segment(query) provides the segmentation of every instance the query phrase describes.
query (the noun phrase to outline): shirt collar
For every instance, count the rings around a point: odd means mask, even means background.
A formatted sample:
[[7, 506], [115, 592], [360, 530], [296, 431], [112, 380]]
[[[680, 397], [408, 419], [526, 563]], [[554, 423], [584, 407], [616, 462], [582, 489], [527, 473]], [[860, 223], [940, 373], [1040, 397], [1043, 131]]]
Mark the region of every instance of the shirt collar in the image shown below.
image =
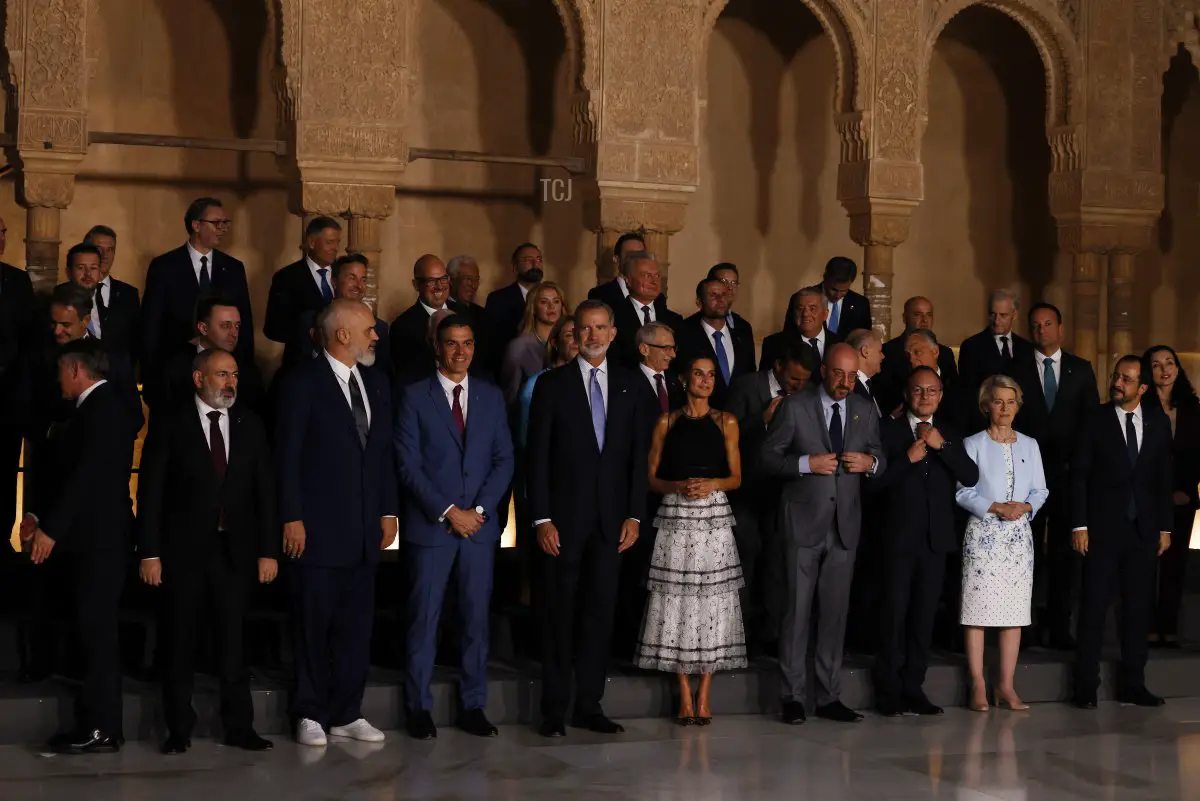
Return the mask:
[[777, 397], [782, 390], [782, 388], [772, 368], [767, 370], [768, 378], [769, 391], [772, 398]]
[[927, 422], [932, 423], [932, 414], [928, 420], [922, 420], [910, 411], [906, 411], [906, 415], [910, 428], [915, 432], [916, 426], [921, 422]]
[[1044, 360], [1048, 358], [1054, 362], [1056, 366], [1062, 361], [1062, 350], [1058, 349], [1053, 354], [1045, 355], [1035, 350], [1034, 354], [1037, 365], [1044, 365]]
[[107, 383], [107, 379], [101, 379], [89, 387], [80, 394], [76, 400], [76, 408], [79, 408], [95, 389], [102, 385]]
[[805, 342], [808, 342], [813, 339], [817, 340], [822, 347], [822, 354], [824, 351], [826, 329], [823, 324], [821, 331], [814, 337], [805, 336], [801, 331], [800, 335]]
[[660, 373], [657, 373], [646, 365], [644, 362], [639, 362], [639, 367], [644, 374], [652, 383], [656, 383], [656, 376], [664, 374]]
[[435, 372], [440, 385], [446, 393], [452, 394], [455, 387], [461, 386], [464, 395], [468, 390], [468, 386], [469, 376], [464, 377], [461, 383], [457, 384], [443, 374], [440, 369]]
[[872, 379], [872, 376], [867, 376], [865, 372], [861, 370], [857, 370], [857, 375], [859, 382], [863, 383], [864, 386], [867, 386]]
[[726, 327], [719, 330], [712, 326], [707, 319], [701, 317], [701, 323], [702, 327], [710, 338], [716, 333], [720, 333], [724, 335], [728, 334]]
[[330, 270], [329, 274], [331, 277], [331, 272], [330, 267], [323, 267], [315, 262], [308, 254], [305, 258], [306, 265], [315, 278], [320, 278], [320, 274], [318, 271], [322, 269]]
[[[1138, 405], [1132, 413], [1135, 421], [1142, 422], [1143, 418], [1143, 408], [1139, 401]], [[1124, 422], [1127, 412], [1118, 405], [1112, 404], [1120, 420]]]
[[351, 375], [355, 375], [361, 390], [362, 386], [362, 381], [357, 370], [357, 365], [350, 367], [341, 362], [335, 358], [326, 350], [324, 353], [325, 357], [338, 378], [344, 383], [349, 383], [349, 379]]
[[839, 401], [832, 398], [828, 393], [824, 385], [822, 384], [819, 390], [819, 395], [821, 402], [823, 408], [827, 409], [832, 406], [839, 405], [844, 407], [846, 402], [845, 399]]
[[435, 309], [427, 305], [422, 301], [418, 300], [419, 305], [426, 311], [427, 315], [431, 316], [438, 311], [444, 310], [448, 309], [448, 305], [444, 303], [442, 307], [438, 309]]
[[208, 419], [208, 415], [212, 412], [217, 412], [221, 417], [225, 417], [229, 414], [227, 409], [218, 409], [209, 405], [198, 395], [194, 395], [197, 409], [200, 414], [203, 418]]
[[998, 346], [1002, 344], [1000, 339], [1006, 337], [1011, 347], [1013, 341], [1014, 335], [1011, 331], [1006, 334], [991, 334], [993, 340]]
[[[585, 379], [590, 379], [592, 365], [586, 361], [582, 355], [576, 357], [576, 361]], [[600, 375], [607, 376], [607, 358], [597, 367]]]
[[216, 251], [211, 251], [207, 254], [201, 254], [188, 240], [186, 247], [193, 265], [198, 266], [201, 258], [207, 256], [209, 265], [211, 268], [213, 261], [213, 256]]
[[630, 292], [623, 276], [617, 275], [615, 280], [624, 297], [630, 297]]

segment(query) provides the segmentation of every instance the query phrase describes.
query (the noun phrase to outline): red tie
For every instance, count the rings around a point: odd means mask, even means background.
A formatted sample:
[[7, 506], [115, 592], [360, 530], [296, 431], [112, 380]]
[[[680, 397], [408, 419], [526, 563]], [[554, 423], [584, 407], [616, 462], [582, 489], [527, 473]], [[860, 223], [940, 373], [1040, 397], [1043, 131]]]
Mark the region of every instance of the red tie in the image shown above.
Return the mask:
[[657, 394], [660, 406], [661, 412], [665, 414], [669, 412], [669, 402], [668, 395], [666, 390], [664, 378], [662, 374], [655, 374], [655, 378], [657, 389]]
[[453, 390], [452, 414], [461, 437], [465, 432], [465, 420], [460, 400], [462, 389], [461, 385], [456, 385]]

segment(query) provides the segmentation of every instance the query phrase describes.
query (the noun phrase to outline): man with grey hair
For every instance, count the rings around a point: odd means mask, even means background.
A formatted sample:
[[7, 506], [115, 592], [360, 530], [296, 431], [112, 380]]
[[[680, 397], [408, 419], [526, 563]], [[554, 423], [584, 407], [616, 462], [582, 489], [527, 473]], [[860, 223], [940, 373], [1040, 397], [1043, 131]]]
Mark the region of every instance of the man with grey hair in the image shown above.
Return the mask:
[[844, 340], [859, 354], [859, 364], [857, 380], [854, 388], [854, 392], [874, 404], [881, 417], [885, 415], [877, 394], [882, 388], [875, 382], [881, 370], [883, 356], [882, 339], [878, 332], [868, 328], [860, 328], [849, 332]]
[[611, 355], [628, 369], [635, 369], [640, 361], [636, 340], [637, 329], [653, 322], [664, 322], [678, 335], [684, 318], [667, 308], [665, 299], [661, 292], [662, 278], [660, 265], [653, 255], [643, 250], [630, 252], [624, 259], [622, 270], [630, 293], [626, 299], [613, 308], [616, 329], [617, 333]]
[[481, 279], [479, 266], [474, 256], [464, 254], [452, 257], [447, 264], [447, 271], [450, 277], [450, 304], [460, 316], [467, 318], [475, 335], [475, 354], [472, 364], [472, 374], [486, 374], [489, 379], [498, 374], [503, 353], [497, 346], [491, 321], [484, 308], [476, 302]]
[[[769, 365], [775, 363], [785, 351], [785, 343], [794, 339], [799, 339], [813, 350], [818, 364], [822, 363], [826, 352], [837, 340], [825, 325], [828, 313], [825, 294], [819, 286], [809, 286], [794, 292], [789, 302], [790, 311], [781, 331], [767, 337], [763, 342], [761, 364]], [[820, 382], [819, 374], [814, 373], [813, 382]]]
[[602, 301], [615, 310], [629, 295], [629, 291], [626, 274], [624, 273], [626, 256], [636, 251], [646, 251], [647, 247], [642, 233], [634, 231], [620, 235], [613, 247], [613, 264], [616, 274], [612, 280], [601, 284], [591, 289], [588, 294], [588, 298]]
[[[988, 327], [962, 342], [959, 352], [959, 370], [962, 390], [966, 398], [973, 398], [984, 380], [999, 373], [1012, 377], [1014, 361], [1030, 361], [1034, 358], [1032, 343], [1012, 331], [1020, 305], [1018, 295], [1007, 288], [992, 291], [988, 303]], [[986, 428], [986, 420], [973, 402], [968, 410], [967, 435]]]

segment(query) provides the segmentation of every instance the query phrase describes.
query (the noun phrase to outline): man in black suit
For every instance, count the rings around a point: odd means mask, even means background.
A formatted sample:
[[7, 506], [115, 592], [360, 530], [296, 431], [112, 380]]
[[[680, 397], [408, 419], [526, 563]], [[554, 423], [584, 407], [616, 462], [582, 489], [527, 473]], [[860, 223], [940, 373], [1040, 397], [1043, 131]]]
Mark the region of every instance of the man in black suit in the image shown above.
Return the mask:
[[[337, 257], [330, 268], [334, 298], [363, 302], [366, 295], [369, 264], [366, 255], [355, 253]], [[291, 347], [308, 360], [320, 355], [320, 348], [315, 325], [316, 311], [310, 310], [301, 313], [299, 322]], [[390, 328], [387, 322], [375, 317], [375, 330], [377, 335], [375, 368], [383, 371], [391, 380], [393, 373], [390, 345]]]
[[626, 256], [623, 271], [626, 276], [630, 294], [624, 301], [612, 308], [616, 327], [616, 338], [611, 353], [612, 357], [627, 369], [635, 369], [639, 361], [636, 339], [637, 329], [651, 322], [664, 322], [678, 335], [683, 321], [681, 316], [667, 308], [665, 300], [660, 293], [661, 273], [658, 261], [645, 251], [635, 251]]
[[394, 373], [400, 382], [408, 383], [430, 374], [436, 361], [429, 334], [429, 319], [438, 310], [455, 308], [448, 304], [450, 285], [449, 275], [443, 262], [436, 255], [424, 254], [414, 263], [412, 284], [417, 293], [417, 301], [390, 323], [390, 347]]
[[131, 365], [137, 367], [140, 358], [141, 316], [139, 291], [136, 287], [112, 277], [111, 272], [115, 259], [117, 238], [114, 230], [107, 225], [96, 225], [89, 230], [84, 239], [84, 243], [97, 248], [100, 258], [99, 282], [93, 282], [90, 286], [77, 279], [81, 276], [72, 275], [70, 253], [68, 253], [68, 278], [94, 291], [93, 324], [108, 353], [121, 352], [128, 354]]
[[544, 276], [542, 252], [534, 243], [525, 242], [517, 246], [512, 253], [511, 261], [515, 279], [513, 283], [488, 293], [485, 306], [491, 329], [496, 339], [495, 348], [497, 353], [502, 355], [510, 341], [516, 337], [524, 314], [527, 294], [531, 288], [542, 281]]
[[[908, 376], [912, 368], [905, 347], [907, 335], [916, 329], [934, 331], [934, 307], [930, 300], [920, 295], [906, 299], [903, 309], [904, 330], [901, 334], [884, 343], [881, 383], [888, 397], [899, 400], [903, 395]], [[940, 343], [937, 361], [940, 376], [944, 383], [958, 384], [959, 376], [953, 349]], [[889, 413], [895, 409], [884, 412]]]
[[1019, 305], [1018, 295], [1008, 290], [996, 290], [990, 295], [988, 308], [989, 326], [966, 340], [960, 346], [958, 363], [962, 392], [967, 401], [968, 435], [986, 427], [986, 422], [974, 400], [983, 381], [992, 375], [1001, 374], [1012, 376], [1014, 363], [1033, 359], [1032, 344], [1012, 331]]
[[922, 365], [911, 372], [906, 389], [906, 414], [900, 418], [886, 418], [881, 422], [880, 435], [888, 467], [871, 485], [882, 505], [880, 519], [886, 521], [880, 542], [882, 575], [881, 602], [879, 606], [880, 637], [874, 674], [876, 708], [885, 716], [897, 716], [908, 712], [920, 715], [938, 715], [944, 711], [929, 701], [923, 689], [938, 599], [943, 587], [946, 555], [958, 549], [958, 536], [955, 524], [955, 498], [957, 483], [973, 487], [978, 480], [978, 468], [965, 450], [958, 430], [937, 413], [943, 384], [934, 370]]
[[750, 342], [755, 342], [752, 325], [735, 311], [734, 308], [740, 286], [740, 279], [737, 266], [732, 263], [724, 262], [717, 264], [710, 268], [707, 277], [721, 280], [729, 289], [729, 311], [727, 317], [727, 322], [731, 330], [743, 329]]
[[1035, 568], [1035, 602], [1038, 634], [1047, 639], [1049, 647], [1072, 652], [1077, 645], [1071, 634], [1071, 616], [1077, 592], [1075, 577], [1080, 561], [1071, 548], [1070, 463], [1083, 422], [1099, 402], [1095, 376], [1091, 364], [1086, 360], [1062, 350], [1063, 330], [1061, 312], [1052, 304], [1038, 303], [1028, 313], [1029, 328], [1034, 344], [1034, 358], [1013, 362], [1014, 377], [1023, 391], [1024, 402], [1014, 421], [1014, 427], [1038, 442], [1050, 497], [1033, 521]]
[[480, 271], [476, 258], [464, 254], [451, 257], [446, 266], [450, 279], [450, 298], [448, 302], [457, 313], [465, 317], [470, 323], [476, 337], [476, 346], [473, 364], [485, 368], [493, 375], [498, 375], [503, 351], [497, 350], [491, 321], [484, 308], [475, 302], [481, 281]]
[[847, 333], [844, 341], [856, 350], [859, 357], [859, 366], [854, 392], [875, 405], [881, 419], [895, 409], [885, 410], [879, 400], [883, 392], [881, 369], [883, 354], [880, 334], [872, 329], [856, 329]]
[[[26, 271], [0, 261], [0, 385], [12, 388], [19, 385], [23, 367], [36, 340], [36, 331], [32, 283]], [[0, 393], [0, 531], [9, 532], [16, 516], [16, 485], [20, 456], [23, 420], [27, 411], [18, 393], [9, 391]], [[0, 218], [0, 256], [4, 253], [6, 242], [6, 229], [4, 221]]]
[[606, 359], [616, 333], [611, 310], [600, 301], [581, 302], [575, 313], [579, 358], [542, 375], [535, 385], [530, 412], [528, 455], [529, 502], [539, 546], [544, 552], [542, 721], [539, 732], [546, 737], [565, 737], [565, 719], [575, 673], [574, 724], [600, 733], [621, 733], [624, 728], [604, 715], [601, 707], [620, 570], [620, 555], [635, 543], [646, 512], [648, 429], [640, 389], [645, 380]]
[[695, 301], [700, 310], [682, 322], [679, 328], [679, 363], [683, 364], [693, 358], [702, 356], [713, 360], [717, 368], [714, 386], [710, 402], [713, 408], [724, 409], [730, 385], [742, 376], [756, 373], [755, 345], [750, 331], [744, 327], [730, 329], [728, 322], [730, 292], [726, 284], [717, 278], [704, 278], [697, 284]]
[[376, 358], [374, 318], [364, 303], [336, 299], [319, 312], [317, 322], [325, 349], [321, 357], [299, 364], [287, 376], [279, 397], [275, 438], [280, 517], [284, 526], [284, 553], [292, 562], [291, 588], [296, 658], [296, 693], [293, 703], [297, 741], [302, 745], [325, 746], [327, 735], [380, 743], [385, 736], [362, 717], [361, 705], [367, 677], [373, 617], [375, 574], [380, 555], [397, 537], [398, 488], [393, 458], [391, 389], [382, 373], [368, 369]]
[[600, 300], [616, 310], [629, 297], [628, 279], [624, 272], [626, 256], [637, 251], [645, 252], [647, 248], [642, 234], [638, 232], [627, 232], [618, 238], [613, 248], [614, 278], [589, 290], [588, 299]]
[[103, 378], [108, 365], [100, 343], [90, 339], [68, 342], [58, 352], [58, 374], [63, 396], [76, 404], [75, 412], [56, 437], [53, 458], [56, 481], [43, 483], [31, 497], [20, 531], [34, 565], [43, 565], [51, 558], [64, 570], [64, 585], [55, 590], [70, 593], [81, 654], [83, 679], [76, 705], [74, 729], [54, 736], [48, 745], [54, 751], [67, 754], [117, 752], [122, 744], [122, 689], [118, 634], [118, 606], [123, 585], [133, 517], [128, 485], [134, 440], [124, 427], [113, 423], [123, 415], [122, 403], [112, 384]]
[[183, 246], [154, 258], [147, 269], [142, 311], [142, 375], [145, 380], [178, 350], [186, 350], [193, 334], [197, 298], [216, 292], [225, 295], [239, 308], [244, 329], [235, 356], [242, 365], [252, 362], [255, 354], [253, 317], [244, 264], [217, 249], [231, 228], [232, 222], [219, 200], [207, 197], [195, 200], [187, 209], [184, 219], [188, 240]]
[[342, 227], [336, 220], [327, 216], [316, 216], [306, 225], [304, 255], [299, 260], [276, 271], [272, 279], [268, 297], [263, 336], [285, 345], [282, 366], [290, 366], [309, 358], [307, 350], [296, 339], [295, 335], [306, 312], [310, 321], [317, 311], [334, 298], [332, 266], [341, 247]]
[[[919, 367], [926, 367], [933, 370], [942, 381], [942, 389], [939, 407], [939, 417], [952, 423], [958, 429], [962, 430], [968, 417], [968, 406], [977, 406], [978, 386], [972, 394], [965, 390], [960, 379], [956, 380], [943, 372], [940, 365], [939, 356], [941, 347], [932, 331], [916, 328], [905, 336], [905, 348], [910, 364], [910, 371]], [[883, 406], [896, 408], [904, 403], [903, 396], [897, 397], [888, 395]]]
[[[797, 338], [813, 349], [818, 364], [822, 364], [828, 348], [839, 341], [825, 325], [828, 311], [824, 293], [818, 285], [801, 289], [791, 296], [790, 305], [792, 311], [791, 324], [785, 326], [783, 330], [767, 337], [763, 342], [761, 363], [765, 365], [772, 364], [778, 360], [786, 342]], [[814, 382], [820, 382], [819, 372], [814, 374]]]
[[1158, 556], [1169, 547], [1173, 522], [1172, 489], [1172, 433], [1169, 419], [1160, 411], [1148, 409], [1140, 400], [1152, 383], [1149, 367], [1134, 355], [1126, 355], [1116, 363], [1111, 379], [1108, 404], [1092, 409], [1077, 440], [1070, 468], [1073, 548], [1084, 557], [1073, 704], [1084, 709], [1096, 709], [1100, 661], [1105, 622], [1115, 583], [1119, 582], [1121, 659], [1116, 697], [1119, 702], [1143, 706], [1160, 706], [1165, 702], [1145, 688], [1145, 671]]
[[277, 575], [280, 544], [272, 463], [262, 422], [252, 411], [233, 408], [238, 392], [238, 364], [229, 352], [215, 347], [194, 356], [194, 402], [160, 412], [144, 446], [138, 490], [138, 550], [141, 580], [152, 587], [163, 587], [165, 611], [160, 635], [167, 641], [167, 669], [162, 688], [168, 736], [162, 748], [165, 755], [186, 753], [197, 717], [191, 703], [198, 627], [209, 618], [214, 624], [225, 745], [252, 751], [269, 750], [273, 744], [255, 734], [249, 680], [243, 654], [243, 620], [251, 582], [270, 583]]
[[866, 297], [849, 288], [857, 276], [857, 265], [851, 258], [837, 256], [830, 259], [825, 266], [820, 287], [825, 298], [827, 326], [836, 341], [843, 341], [848, 333], [854, 330], [871, 328], [870, 308]]
[[819, 371], [819, 364], [811, 348], [796, 339], [785, 346], [780, 359], [755, 374], [742, 376], [734, 382], [727, 400], [727, 410], [737, 418], [740, 434], [739, 443], [744, 481], [741, 488], [729, 494], [736, 521], [734, 532], [746, 584], [741, 593], [748, 647], [757, 655], [777, 643], [786, 577], [783, 568], [783, 544], [778, 535], [777, 512], [781, 488], [779, 480], [761, 468], [761, 452], [767, 429], [777, 409], [786, 396], [801, 392]]

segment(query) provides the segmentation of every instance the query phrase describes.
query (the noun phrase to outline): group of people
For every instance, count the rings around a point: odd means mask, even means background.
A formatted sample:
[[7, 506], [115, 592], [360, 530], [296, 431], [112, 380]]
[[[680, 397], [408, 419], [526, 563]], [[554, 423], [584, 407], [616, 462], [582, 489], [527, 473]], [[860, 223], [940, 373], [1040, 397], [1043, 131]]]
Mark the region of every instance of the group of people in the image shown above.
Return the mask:
[[[363, 717], [379, 553], [401, 539], [404, 565], [405, 729], [418, 740], [436, 737], [430, 688], [445, 597], [453, 586], [461, 666], [459, 727], [480, 737], [498, 734], [486, 716], [490, 611], [500, 534], [515, 506], [521, 574], [540, 625], [542, 735], [565, 737], [567, 723], [606, 734], [623, 731], [602, 709], [610, 655], [679, 677], [679, 725], [709, 725], [711, 677], [763, 653], [778, 653], [785, 723], [807, 719], [809, 627], [815, 625], [816, 715], [841, 722], [863, 717], [840, 702], [840, 665], [848, 631], [875, 651], [876, 708], [884, 715], [941, 713], [922, 690], [938, 617], [963, 627], [972, 680], [971, 709], [989, 708], [983, 661], [984, 629], [1000, 628], [1001, 665], [994, 703], [1025, 710], [1014, 685], [1015, 659], [1039, 589], [1036, 634], [1054, 648], [1077, 649], [1075, 703], [1095, 707], [1104, 617], [1118, 583], [1123, 606], [1120, 699], [1157, 706], [1143, 679], [1148, 644], [1173, 645], [1200, 468], [1200, 405], [1174, 350], [1161, 346], [1117, 361], [1103, 406], [1090, 363], [1062, 350], [1062, 313], [1038, 303], [1027, 314], [1032, 342], [1012, 332], [1019, 305], [1011, 292], [991, 295], [988, 326], [954, 353], [933, 334], [933, 304], [919, 296], [904, 304], [905, 333], [882, 342], [849, 258], [831, 259], [820, 283], [790, 297], [781, 331], [764, 338], [760, 371], [752, 326], [733, 310], [740, 284], [736, 264], [717, 263], [695, 289], [695, 313], [685, 319], [667, 306], [659, 264], [638, 233], [622, 235], [612, 252], [616, 275], [573, 308], [560, 285], [545, 280], [541, 249], [525, 242], [512, 253], [513, 280], [477, 302], [481, 274], [474, 258], [421, 256], [413, 267], [416, 302], [388, 325], [364, 303], [368, 265], [361, 254], [341, 255], [341, 224], [326, 216], [307, 223], [303, 257], [273, 275], [262, 333], [285, 346], [281, 367], [267, 387], [255, 362], [254, 326], [243, 264], [217, 249], [232, 225], [218, 199], [200, 198], [185, 213], [186, 244], [151, 261], [143, 293], [111, 276], [117, 234], [99, 225], [67, 253], [67, 281], [39, 304], [22, 269], [0, 266], [0, 377], [19, 390], [1, 399], [0, 435], [11, 492], [22, 440], [26, 443], [25, 511], [19, 534], [32, 566], [29, 598], [71, 597], [56, 610], [76, 625], [83, 681], [74, 726], [50, 744], [63, 754], [119, 750], [123, 741], [117, 615], [131, 553], [140, 582], [159, 591], [166, 754], [187, 752], [196, 718], [191, 702], [198, 622], [213, 622], [225, 743], [253, 751], [272, 747], [255, 732], [242, 631], [251, 587], [286, 579], [296, 661], [291, 708], [297, 742], [320, 747], [332, 736], [379, 742], [385, 735]], [[144, 422], [137, 379], [150, 413], [133, 514], [128, 488], [134, 442]], [[31, 604], [37, 632], [52, 631], [56, 604]]]

